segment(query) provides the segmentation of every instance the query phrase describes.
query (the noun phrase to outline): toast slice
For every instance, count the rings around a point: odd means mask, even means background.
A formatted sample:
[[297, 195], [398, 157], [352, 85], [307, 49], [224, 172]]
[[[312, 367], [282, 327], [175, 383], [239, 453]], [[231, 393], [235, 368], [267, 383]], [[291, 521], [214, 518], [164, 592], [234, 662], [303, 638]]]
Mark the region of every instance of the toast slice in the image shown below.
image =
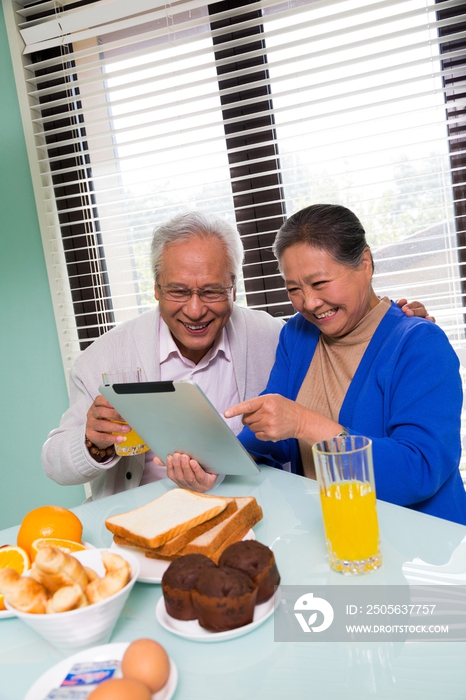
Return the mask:
[[146, 551], [146, 558], [172, 560], [186, 554], [199, 553], [213, 558], [214, 554], [220, 556], [224, 543], [230, 544], [235, 541], [239, 541], [263, 516], [262, 510], [254, 497], [236, 497], [237, 509], [231, 516], [194, 539], [175, 554], [169, 556], [160, 554], [159, 549]]
[[217, 565], [220, 557], [224, 550], [230, 545], [234, 543], [242, 540], [251, 528], [250, 523], [245, 521], [243, 524], [228, 537], [224, 541], [221, 545], [210, 557]]
[[[226, 498], [227, 506], [222, 512], [206, 521], [197, 525], [167, 541], [167, 542], [156, 549], [157, 553], [163, 556], [168, 557], [174, 555], [191, 541], [208, 530], [227, 519], [237, 510], [238, 506], [235, 498]], [[118, 546], [135, 546], [133, 541], [115, 534], [114, 541]], [[144, 551], [152, 551], [148, 548], [144, 548]]]
[[131, 542], [133, 546], [139, 546], [145, 548], [153, 548], [158, 547], [178, 535], [216, 516], [226, 509], [229, 501], [225, 498], [202, 494], [179, 488], [175, 488], [167, 492], [160, 497], [149, 503], [134, 510], [106, 518], [105, 525], [110, 532]]

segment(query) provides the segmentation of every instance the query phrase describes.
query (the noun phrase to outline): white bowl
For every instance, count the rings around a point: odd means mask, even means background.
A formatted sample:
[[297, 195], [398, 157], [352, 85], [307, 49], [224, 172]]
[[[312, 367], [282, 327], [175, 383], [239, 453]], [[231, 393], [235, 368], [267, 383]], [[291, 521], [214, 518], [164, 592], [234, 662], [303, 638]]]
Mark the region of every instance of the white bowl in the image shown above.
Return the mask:
[[[140, 566], [136, 558], [128, 552], [122, 555], [131, 566], [131, 579], [125, 587], [105, 600], [88, 606], [67, 612], [51, 614], [34, 614], [21, 612], [6, 604], [7, 608], [56, 648], [65, 655], [76, 652], [91, 646], [106, 644], [110, 638], [119, 616], [139, 574]], [[102, 551], [111, 551], [100, 549], [92, 549], [78, 552], [73, 554], [82, 564], [95, 570], [100, 577], [106, 573], [101, 558]]]

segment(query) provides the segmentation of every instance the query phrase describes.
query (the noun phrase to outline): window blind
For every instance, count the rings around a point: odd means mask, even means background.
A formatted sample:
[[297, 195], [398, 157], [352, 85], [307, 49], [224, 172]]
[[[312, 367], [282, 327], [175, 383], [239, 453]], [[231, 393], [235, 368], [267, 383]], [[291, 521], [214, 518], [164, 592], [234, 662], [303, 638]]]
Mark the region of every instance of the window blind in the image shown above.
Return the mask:
[[78, 352], [109, 327], [149, 308], [154, 302], [148, 252], [153, 226], [180, 211], [196, 208], [220, 214], [238, 226], [246, 251], [239, 302], [285, 317], [292, 313], [270, 247], [284, 218], [303, 206], [322, 201], [345, 204], [356, 212], [365, 226], [376, 263], [375, 286], [377, 293], [422, 300], [456, 346], [464, 341], [465, 177], [464, 85], [466, 57], [466, 3], [455, 0], [429, 2], [418, 0], [295, 0], [229, 1], [207, 4], [199, 0], [161, 4], [154, 0], [36, 3], [2, 0], [16, 74], [65, 367], [69, 367]]

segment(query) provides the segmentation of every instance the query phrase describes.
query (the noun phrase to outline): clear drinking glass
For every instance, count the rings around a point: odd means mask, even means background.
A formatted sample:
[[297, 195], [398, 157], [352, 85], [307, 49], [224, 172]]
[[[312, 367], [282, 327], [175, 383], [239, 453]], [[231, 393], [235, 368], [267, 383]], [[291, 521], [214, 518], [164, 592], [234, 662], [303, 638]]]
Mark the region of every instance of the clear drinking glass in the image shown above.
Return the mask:
[[[130, 456], [144, 453], [150, 449], [135, 431], [133, 429], [128, 433], [123, 433], [115, 432], [114, 435], [122, 435], [126, 438], [125, 442], [119, 444], [115, 444], [115, 451], [117, 455], [124, 456]], [[139, 383], [142, 379], [142, 368], [111, 370], [102, 374], [103, 385], [109, 385], [125, 383]], [[128, 425], [125, 421], [114, 421], [115, 423]]]
[[380, 547], [372, 453], [372, 441], [365, 436], [334, 437], [315, 444], [312, 449], [318, 482], [330, 565], [333, 570], [348, 575], [357, 575], [370, 572], [380, 567], [382, 560]]

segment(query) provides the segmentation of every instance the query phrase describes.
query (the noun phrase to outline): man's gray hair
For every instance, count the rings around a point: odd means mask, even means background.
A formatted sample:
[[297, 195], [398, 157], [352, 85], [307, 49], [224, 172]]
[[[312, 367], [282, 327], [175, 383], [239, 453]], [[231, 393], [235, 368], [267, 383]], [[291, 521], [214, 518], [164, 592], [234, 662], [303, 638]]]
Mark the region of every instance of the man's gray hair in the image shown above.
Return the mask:
[[242, 264], [244, 256], [244, 250], [238, 230], [232, 225], [220, 217], [199, 211], [192, 211], [177, 215], [168, 221], [157, 226], [154, 231], [151, 247], [151, 262], [154, 280], [157, 281], [161, 266], [163, 253], [166, 246], [171, 244], [184, 242], [192, 237], [215, 237], [222, 241], [225, 247], [233, 285], [237, 282], [242, 270]]

